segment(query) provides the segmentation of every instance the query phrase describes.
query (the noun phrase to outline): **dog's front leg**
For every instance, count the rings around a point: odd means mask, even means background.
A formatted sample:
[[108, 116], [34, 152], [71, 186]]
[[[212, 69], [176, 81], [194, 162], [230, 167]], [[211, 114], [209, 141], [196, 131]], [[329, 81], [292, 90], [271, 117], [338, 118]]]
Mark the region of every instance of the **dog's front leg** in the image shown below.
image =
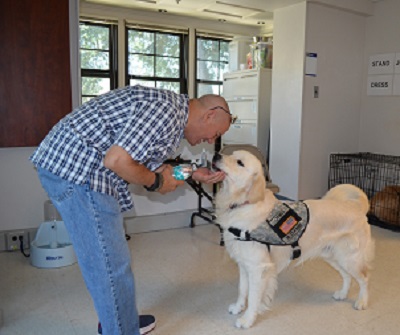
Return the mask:
[[236, 322], [236, 327], [241, 328], [248, 328], [252, 326], [256, 319], [259, 310], [260, 304], [264, 294], [266, 283], [264, 276], [269, 269], [271, 265], [269, 263], [268, 265], [258, 266], [251, 267], [247, 269], [248, 271], [249, 290], [248, 295], [248, 305], [247, 309], [242, 317], [238, 318]]
[[230, 305], [229, 308], [229, 313], [236, 315], [240, 313], [245, 307], [248, 291], [249, 284], [248, 283], [248, 275], [246, 270], [242, 265], [238, 265], [239, 269], [240, 276], [239, 279], [239, 289], [237, 302]]

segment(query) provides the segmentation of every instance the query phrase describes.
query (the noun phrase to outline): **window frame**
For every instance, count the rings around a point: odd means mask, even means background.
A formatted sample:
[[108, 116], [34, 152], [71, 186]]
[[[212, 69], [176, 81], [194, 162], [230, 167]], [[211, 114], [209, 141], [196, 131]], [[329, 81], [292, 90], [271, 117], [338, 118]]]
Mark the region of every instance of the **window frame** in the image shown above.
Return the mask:
[[[131, 27], [127, 25], [125, 28], [125, 81], [126, 85], [130, 85], [130, 80], [135, 79], [155, 82], [155, 88], [158, 81], [159, 82], [175, 82], [179, 83], [180, 90], [179, 94], [187, 94], [188, 90], [187, 86], [187, 59], [188, 39], [188, 35], [182, 32], [164, 31], [161, 27], [158, 29], [154, 29], [142, 27]], [[143, 32], [147, 32], [155, 34], [164, 34], [178, 36], [180, 48], [179, 53], [179, 78], [168, 77], [148, 76], [143, 76], [129, 73], [129, 31], [132, 30]], [[156, 63], [157, 57], [163, 57], [154, 53], [133, 53], [137, 54], [149, 56], [153, 56], [155, 59], [153, 73], [156, 73]]]
[[[218, 95], [222, 95], [223, 80], [206, 80], [198, 78], [198, 64], [199, 60], [202, 61], [206, 61], [198, 58], [198, 39], [207, 40], [218, 41], [219, 51], [221, 50], [220, 45], [221, 41], [229, 43], [233, 38], [226, 36], [215, 37], [217, 36], [209, 36], [201, 34], [196, 34], [195, 41], [195, 53], [196, 57], [195, 62], [195, 97], [199, 97], [199, 84], [218, 85], [219, 89]], [[229, 59], [226, 61], [221, 61], [219, 56], [219, 61], [214, 61], [212, 62], [224, 63], [229, 66]]]
[[[118, 86], [118, 25], [114, 23], [101, 22], [86, 20], [81, 18], [79, 22], [79, 27], [82, 24], [93, 26], [107, 27], [109, 30], [109, 65], [110, 65], [108, 70], [94, 69], [85, 69], [80, 66], [81, 72], [81, 82], [84, 77], [95, 78], [105, 78], [110, 79], [110, 90], [116, 89]], [[84, 95], [82, 91], [82, 84], [81, 87], [81, 104], [84, 97], [88, 97], [93, 98], [98, 95]], [[84, 50], [98, 50], [96, 49], [89, 49], [81, 48], [79, 43], [79, 51]], [[108, 51], [106, 50], [100, 50], [97, 51]]]

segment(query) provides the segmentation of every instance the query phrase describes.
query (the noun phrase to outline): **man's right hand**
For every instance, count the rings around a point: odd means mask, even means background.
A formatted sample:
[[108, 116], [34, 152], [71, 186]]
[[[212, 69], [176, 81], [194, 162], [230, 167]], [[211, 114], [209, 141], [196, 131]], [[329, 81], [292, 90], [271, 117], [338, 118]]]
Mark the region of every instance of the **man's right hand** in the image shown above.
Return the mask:
[[184, 181], [180, 180], [176, 180], [173, 176], [173, 167], [170, 165], [165, 165], [165, 167], [162, 171], [163, 181], [163, 185], [160, 190], [159, 188], [159, 193], [164, 194], [174, 191], [177, 187], [183, 185]]

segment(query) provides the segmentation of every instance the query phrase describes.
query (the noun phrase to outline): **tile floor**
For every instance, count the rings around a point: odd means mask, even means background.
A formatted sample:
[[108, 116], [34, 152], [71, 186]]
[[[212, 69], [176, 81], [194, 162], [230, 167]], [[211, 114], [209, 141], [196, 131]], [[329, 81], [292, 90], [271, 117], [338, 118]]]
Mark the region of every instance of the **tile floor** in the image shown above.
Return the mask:
[[[351, 307], [358, 289], [353, 282], [348, 301], [336, 302], [330, 296], [341, 285], [339, 275], [323, 262], [316, 260], [299, 267], [291, 267], [279, 276], [279, 287], [272, 310], [259, 317], [254, 327], [248, 330], [239, 330], [234, 328], [235, 317], [227, 313], [227, 306], [236, 299], [238, 275], [235, 264], [231, 261], [224, 248], [219, 246], [219, 231], [213, 224], [196, 227], [133, 235], [129, 243], [133, 257], [133, 265], [137, 281], [138, 305], [142, 312], [153, 313], [157, 318], [157, 327], [152, 335], [220, 335], [241, 334], [252, 335], [269, 334], [326, 335], [363, 334], [395, 335], [400, 333], [400, 234], [372, 226], [377, 252], [370, 284], [370, 308], [365, 311], [356, 311]], [[56, 269], [39, 269], [32, 267], [27, 259], [17, 252], [0, 254], [0, 335], [79, 335], [96, 334], [97, 319], [77, 265]]]

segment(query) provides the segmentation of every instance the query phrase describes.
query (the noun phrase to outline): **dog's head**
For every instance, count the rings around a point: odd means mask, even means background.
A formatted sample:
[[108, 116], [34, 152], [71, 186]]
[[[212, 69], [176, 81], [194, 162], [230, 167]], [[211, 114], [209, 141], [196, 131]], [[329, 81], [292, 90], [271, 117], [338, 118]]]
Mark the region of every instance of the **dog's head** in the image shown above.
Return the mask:
[[223, 182], [223, 187], [221, 191], [224, 195], [225, 198], [231, 198], [227, 201], [241, 203], [247, 202], [254, 203], [264, 199], [266, 183], [261, 163], [254, 155], [247, 151], [241, 150], [235, 152], [231, 155], [223, 155], [216, 153], [213, 158], [213, 167], [224, 172], [226, 176]]

